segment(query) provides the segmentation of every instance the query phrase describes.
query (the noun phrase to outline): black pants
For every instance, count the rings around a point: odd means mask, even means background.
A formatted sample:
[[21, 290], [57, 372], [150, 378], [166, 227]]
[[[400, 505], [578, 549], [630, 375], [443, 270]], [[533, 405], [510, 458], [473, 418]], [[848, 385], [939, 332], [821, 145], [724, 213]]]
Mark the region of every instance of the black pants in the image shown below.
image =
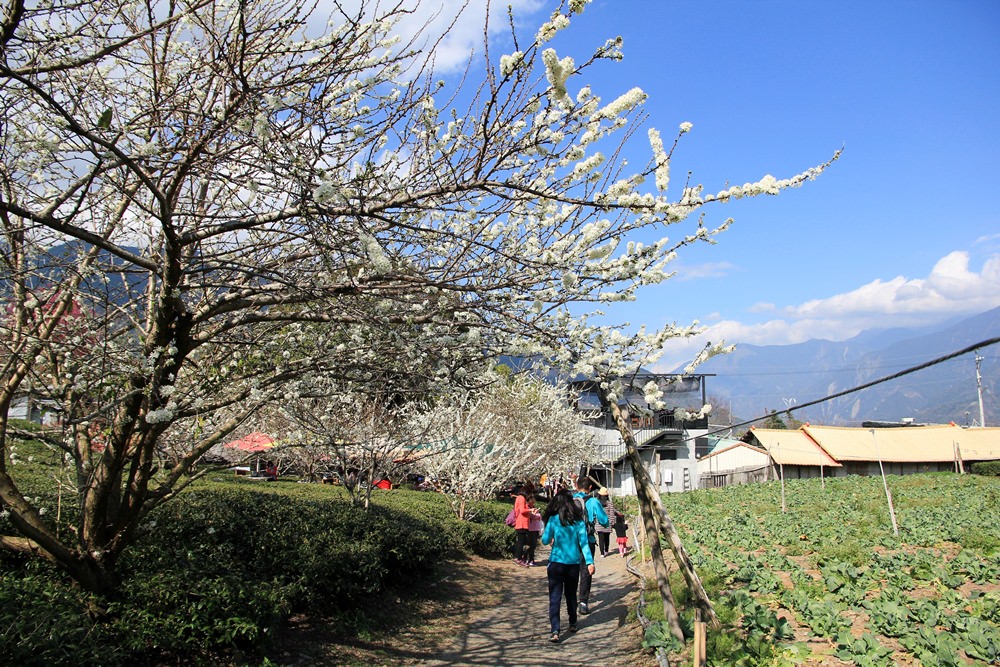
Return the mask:
[[610, 544], [610, 532], [597, 532], [597, 536], [599, 541], [600, 552], [603, 556], [609, 554]]
[[[581, 572], [581, 567], [578, 563], [572, 565], [550, 561], [547, 567], [547, 577], [549, 596], [549, 615], [551, 632], [556, 633], [560, 631], [560, 606], [564, 593], [567, 606], [569, 625], [575, 625], [577, 621], [577, 601], [576, 597], [577, 581]], [[582, 572], [587, 572], [585, 567]]]
[[517, 529], [514, 550], [514, 558], [528, 562], [534, 561], [535, 550], [538, 534], [525, 529]]
[[[592, 580], [592, 576], [590, 573], [585, 560], [581, 557], [580, 565], [579, 584], [579, 593], [578, 598], [580, 603], [588, 603], [590, 596]], [[589, 543], [592, 556], [596, 549], [596, 543]]]

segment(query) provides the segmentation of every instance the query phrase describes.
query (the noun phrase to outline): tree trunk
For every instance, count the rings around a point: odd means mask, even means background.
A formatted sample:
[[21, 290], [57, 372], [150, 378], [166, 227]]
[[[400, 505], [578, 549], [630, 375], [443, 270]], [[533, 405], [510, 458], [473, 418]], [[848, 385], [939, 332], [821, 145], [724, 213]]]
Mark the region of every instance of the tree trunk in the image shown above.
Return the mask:
[[[670, 628], [672, 634], [683, 643], [684, 637], [675, 603], [670, 586], [667, 568], [660, 543], [660, 536], [655, 516], [652, 510], [652, 502], [648, 494], [648, 489], [646, 485], [637, 484], [637, 493], [642, 520], [653, 566], [657, 587], [660, 593], [663, 605], [664, 617]], [[629, 455], [634, 469], [638, 461], [638, 456], [633, 457]]]
[[[602, 402], [610, 408], [619, 431], [625, 443], [627, 455], [631, 463], [641, 510], [644, 515], [648, 511], [653, 518], [653, 533], [649, 534], [650, 526], [646, 525], [647, 533], [652, 549], [654, 544], [658, 550], [660, 532], [665, 533], [667, 537], [676, 561], [697, 604], [702, 609], [713, 628], [718, 628], [721, 624], [680, 539], [672, 520], [663, 508], [657, 490], [653, 485], [639, 455], [632, 431], [622, 412], [616, 402], [608, 401], [605, 392], [600, 389]], [[665, 611], [668, 605], [668, 599], [664, 597]], [[669, 601], [670, 607], [674, 605], [672, 597]], [[655, 571], [657, 559], [653, 557]], [[661, 586], [661, 595], [665, 594]]]
[[658, 517], [661, 531], [667, 535], [673, 553], [697, 604], [707, 618], [712, 628], [720, 628], [721, 624], [707, 595], [702, 584], [671, 519], [663, 507], [659, 497], [655, 494], [652, 499], [655, 512]]
[[106, 598], [113, 598], [117, 596], [121, 582], [112, 564], [107, 566], [91, 558], [84, 558], [79, 561], [69, 570], [72, 577], [80, 586], [86, 590]]

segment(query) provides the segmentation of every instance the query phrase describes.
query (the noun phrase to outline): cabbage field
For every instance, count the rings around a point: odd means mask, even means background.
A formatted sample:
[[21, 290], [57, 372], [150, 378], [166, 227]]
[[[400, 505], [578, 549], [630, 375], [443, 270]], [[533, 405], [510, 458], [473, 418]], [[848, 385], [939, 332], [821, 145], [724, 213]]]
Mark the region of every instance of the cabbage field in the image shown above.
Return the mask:
[[786, 513], [781, 510], [781, 486], [776, 482], [668, 495], [663, 500], [675, 520], [695, 564], [719, 606], [737, 609], [733, 625], [743, 635], [739, 653], [713, 651], [712, 636], [709, 642], [709, 664], [783, 664], [884, 666], [901, 665], [941, 666], [1000, 665], [1000, 478], [939, 473], [888, 478], [900, 532], [894, 535], [881, 478], [854, 477], [786, 482]]

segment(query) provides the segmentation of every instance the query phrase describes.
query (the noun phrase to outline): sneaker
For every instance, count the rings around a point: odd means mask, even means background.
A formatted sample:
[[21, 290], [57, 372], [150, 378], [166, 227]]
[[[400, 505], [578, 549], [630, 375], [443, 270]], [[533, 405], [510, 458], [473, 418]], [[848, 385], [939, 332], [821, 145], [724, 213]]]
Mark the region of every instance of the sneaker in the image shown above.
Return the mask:
[[578, 627], [576, 623], [569, 625], [569, 630], [571, 633], [575, 633], [578, 631]]
[[535, 563], [532, 559], [532, 561], [530, 561], [525, 565], [528, 567], [535, 567]]
[[579, 604], [579, 612], [582, 614], [589, 614], [590, 612], [588, 605], [588, 603], [584, 603], [582, 602], [580, 603]]
[[560, 637], [559, 632], [552, 632], [550, 638], [550, 642], [554, 643], [558, 643], [560, 641]]

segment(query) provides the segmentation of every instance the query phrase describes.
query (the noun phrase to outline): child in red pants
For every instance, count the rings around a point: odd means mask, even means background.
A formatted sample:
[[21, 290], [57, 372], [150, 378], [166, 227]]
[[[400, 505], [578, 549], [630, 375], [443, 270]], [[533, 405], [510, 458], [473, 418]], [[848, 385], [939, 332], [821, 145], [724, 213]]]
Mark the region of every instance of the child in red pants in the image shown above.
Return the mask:
[[615, 512], [615, 518], [614, 527], [617, 539], [619, 553], [624, 557], [628, 549], [628, 540], [627, 535], [628, 525], [626, 522], [625, 516], [619, 512]]

